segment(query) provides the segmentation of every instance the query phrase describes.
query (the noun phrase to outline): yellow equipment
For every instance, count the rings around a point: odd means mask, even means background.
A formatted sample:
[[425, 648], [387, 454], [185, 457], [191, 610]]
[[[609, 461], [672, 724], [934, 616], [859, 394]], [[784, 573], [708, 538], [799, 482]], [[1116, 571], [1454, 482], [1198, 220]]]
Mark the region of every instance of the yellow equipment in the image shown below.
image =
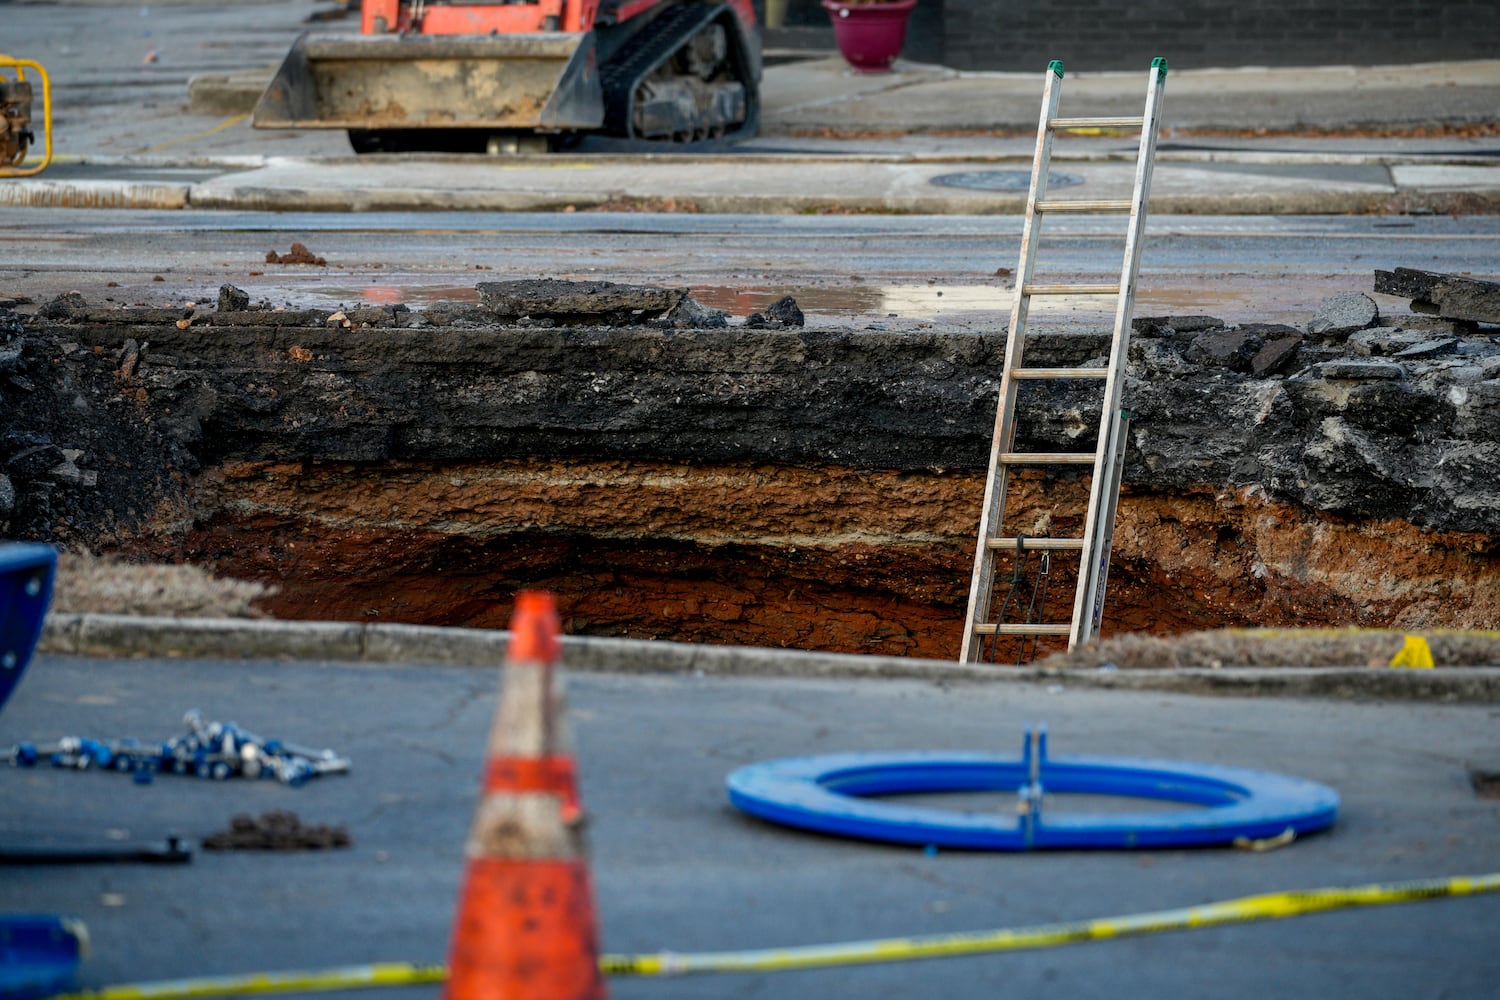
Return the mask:
[[[52, 157], [52, 141], [50, 81], [45, 69], [35, 61], [13, 58], [0, 53], [0, 177], [30, 176], [41, 172], [50, 164]], [[24, 169], [20, 167], [35, 139], [32, 126], [33, 85], [26, 78], [26, 69], [33, 70], [41, 82], [42, 96], [42, 124], [44, 155], [40, 164]], [[14, 79], [4, 74], [6, 70], [14, 70]]]

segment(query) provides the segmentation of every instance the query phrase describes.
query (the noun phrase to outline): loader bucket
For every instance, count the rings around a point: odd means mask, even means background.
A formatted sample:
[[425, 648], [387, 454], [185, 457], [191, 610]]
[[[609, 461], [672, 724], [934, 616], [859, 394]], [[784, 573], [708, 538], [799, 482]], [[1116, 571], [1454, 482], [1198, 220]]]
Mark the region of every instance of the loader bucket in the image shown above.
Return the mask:
[[295, 43], [253, 111], [253, 126], [261, 128], [573, 130], [599, 128], [605, 115], [593, 37], [588, 33], [545, 32], [509, 35], [402, 36], [398, 35], [340, 36], [303, 34]]

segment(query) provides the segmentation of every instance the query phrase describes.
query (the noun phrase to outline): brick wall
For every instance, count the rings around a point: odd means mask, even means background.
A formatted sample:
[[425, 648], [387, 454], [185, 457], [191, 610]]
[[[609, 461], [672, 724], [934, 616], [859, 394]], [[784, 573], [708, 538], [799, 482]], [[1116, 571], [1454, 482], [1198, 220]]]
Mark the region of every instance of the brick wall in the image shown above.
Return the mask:
[[[1173, 68], [1259, 65], [1386, 64], [1500, 58], [1500, 0], [1239, 0], [1233, 3], [1210, 0], [943, 0], [941, 61], [959, 69], [1017, 71], [1042, 70], [1051, 58], [1061, 58], [1071, 71], [1143, 68], [1156, 55], [1167, 56]], [[937, 47], [932, 39], [912, 39], [928, 53]]]

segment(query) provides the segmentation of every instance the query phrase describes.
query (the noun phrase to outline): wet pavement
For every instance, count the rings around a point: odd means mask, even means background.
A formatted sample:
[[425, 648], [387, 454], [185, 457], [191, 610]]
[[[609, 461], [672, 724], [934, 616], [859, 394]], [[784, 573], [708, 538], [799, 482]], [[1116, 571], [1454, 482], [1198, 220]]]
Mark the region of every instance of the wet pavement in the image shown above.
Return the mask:
[[[1185, 906], [1254, 893], [1500, 870], [1500, 801], [1475, 795], [1469, 769], [1495, 765], [1495, 706], [1389, 705], [1081, 690], [1068, 686], [571, 673], [569, 692], [604, 950], [619, 953], [736, 949], [1012, 927]], [[353, 772], [292, 788], [275, 783], [162, 776], [142, 787], [123, 774], [0, 768], [0, 841], [38, 846], [91, 846], [201, 838], [224, 829], [234, 814], [289, 809], [305, 823], [346, 827], [351, 848], [311, 852], [198, 852], [191, 864], [7, 868], [0, 876], [0, 909], [79, 914], [94, 939], [83, 985], [390, 961], [443, 962], [496, 687], [495, 668], [273, 660], [103, 659], [39, 656], [0, 717], [0, 744], [68, 735], [162, 737], [178, 732], [187, 708], [273, 737], [332, 749], [353, 759]], [[746, 818], [727, 805], [723, 779], [738, 765], [783, 756], [858, 750], [953, 749], [1017, 755], [1025, 725], [1048, 722], [1053, 756], [1100, 754], [1215, 763], [1287, 773], [1332, 785], [1343, 798], [1334, 829], [1267, 853], [1228, 849], [1005, 855], [885, 847], [797, 833]], [[1497, 895], [1381, 907], [1025, 952], [790, 973], [612, 981], [614, 997], [1021, 995], [1283, 997], [1487, 996], [1500, 967], [1491, 939]], [[950, 808], [1013, 809], [1011, 797], [978, 795], [944, 803]], [[1047, 809], [1110, 810], [1108, 799], [1070, 805], [1054, 795]]]
[[[577, 280], [597, 279], [687, 287], [701, 303], [742, 318], [790, 293], [815, 325], [876, 323], [898, 330], [936, 323], [947, 329], [990, 330], [1007, 323], [1014, 280], [1000, 272], [1015, 268], [1021, 220], [1002, 216], [826, 216], [597, 213], [254, 213], [189, 210], [154, 212], [15, 209], [8, 214], [9, 238], [26, 248], [25, 260], [0, 267], [0, 293], [27, 295], [37, 303], [74, 289], [96, 304], [213, 302], [222, 283], [233, 283], [259, 301], [302, 307], [476, 300], [479, 281], [544, 275]], [[1339, 291], [1372, 291], [1372, 269], [1406, 266], [1479, 274], [1500, 273], [1500, 217], [1214, 217], [1161, 215], [1151, 219], [1136, 315], [1211, 314], [1230, 322], [1307, 323], [1324, 299]], [[1118, 272], [1121, 219], [1060, 218], [1050, 226], [1041, 268], [1068, 281], [1106, 280]], [[1109, 327], [1108, 306], [1058, 297], [1032, 307], [1035, 328]], [[266, 265], [267, 251], [285, 252], [297, 240], [328, 261], [327, 267]], [[1409, 312], [1408, 301], [1375, 293], [1383, 314]]]

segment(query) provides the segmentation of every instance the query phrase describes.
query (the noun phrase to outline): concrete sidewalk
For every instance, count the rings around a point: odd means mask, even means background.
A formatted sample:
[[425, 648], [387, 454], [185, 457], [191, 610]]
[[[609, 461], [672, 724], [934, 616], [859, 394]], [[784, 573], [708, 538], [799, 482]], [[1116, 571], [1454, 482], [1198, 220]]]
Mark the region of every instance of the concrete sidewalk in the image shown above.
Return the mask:
[[[39, 177], [0, 183], [0, 204], [31, 207], [325, 211], [435, 210], [499, 211], [568, 211], [593, 209], [738, 213], [878, 212], [916, 214], [1019, 214], [1024, 206], [1030, 159], [1011, 142], [988, 153], [899, 153], [738, 152], [730, 155], [616, 154], [525, 156], [505, 160], [437, 155], [141, 157], [89, 156], [60, 164]], [[1241, 150], [1168, 146], [1158, 156], [1151, 202], [1152, 212], [1191, 214], [1490, 213], [1500, 210], [1500, 158], [1403, 153]], [[1133, 150], [1122, 140], [1102, 139], [1061, 150], [1053, 159], [1053, 188], [1068, 188], [1067, 197], [1128, 198], [1132, 186]]]
[[[142, 8], [116, 3], [18, 5], [10, 14], [36, 48], [15, 54], [46, 63], [53, 78], [56, 163], [38, 178], [0, 180], [0, 205], [24, 206], [358, 211], [375, 209], [560, 210], [597, 207], [714, 212], [1017, 213], [1022, 208], [1046, 60], [1029, 72], [969, 73], [899, 61], [893, 74], [857, 75], [834, 53], [768, 52], [761, 135], [727, 152], [646, 154], [586, 141], [578, 154], [516, 157], [352, 156], [342, 131], [256, 131], [245, 117], [280, 55], [301, 31], [355, 31], [352, 20], [307, 23], [325, 4], [288, 0], [260, 5], [204, 4]], [[1168, 78], [1152, 208], [1159, 213], [1493, 212], [1500, 208], [1500, 60], [1415, 66], [1178, 71]], [[1129, 192], [1134, 137], [1103, 135], [1058, 141], [1054, 162], [1085, 198], [1120, 198]], [[1063, 100], [1067, 114], [1136, 114], [1143, 104], [1148, 72], [1067, 74]]]

